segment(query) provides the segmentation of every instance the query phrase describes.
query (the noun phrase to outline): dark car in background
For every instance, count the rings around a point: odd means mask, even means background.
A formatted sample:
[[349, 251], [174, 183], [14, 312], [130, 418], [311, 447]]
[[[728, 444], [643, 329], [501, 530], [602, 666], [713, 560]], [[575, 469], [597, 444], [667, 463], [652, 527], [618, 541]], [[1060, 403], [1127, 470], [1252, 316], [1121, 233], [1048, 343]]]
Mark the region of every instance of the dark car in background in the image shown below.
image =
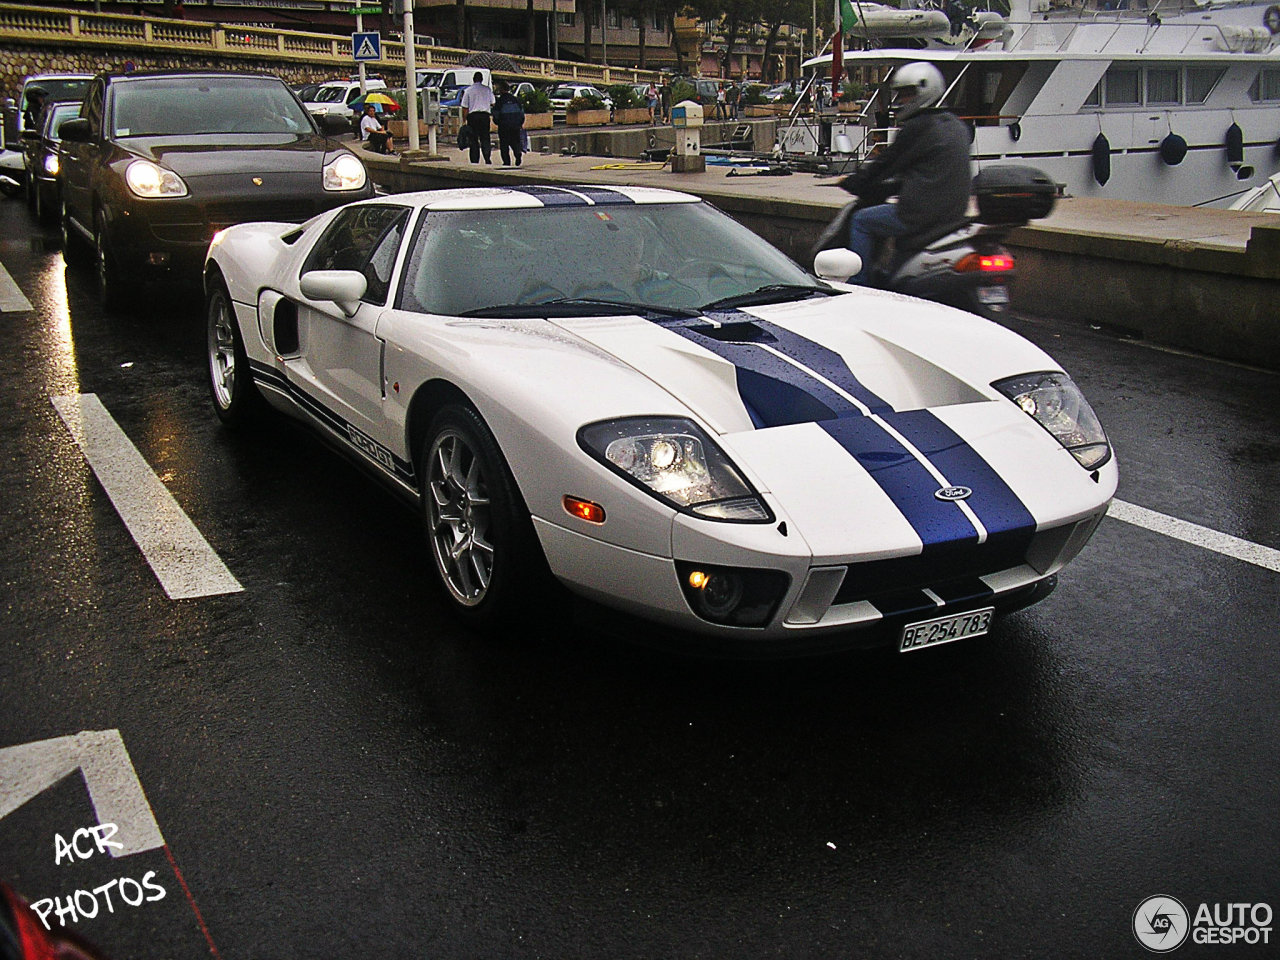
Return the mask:
[[27, 197], [28, 204], [39, 219], [50, 218], [59, 211], [61, 194], [59, 149], [61, 140], [60, 129], [63, 123], [79, 117], [80, 101], [47, 102], [34, 126], [24, 130], [22, 136]]
[[331, 135], [346, 129], [345, 118], [314, 119], [279, 77], [251, 73], [174, 71], [99, 75], [90, 84], [79, 117], [61, 125], [63, 255], [72, 261], [89, 248], [95, 252], [104, 301], [117, 301], [130, 280], [170, 278], [198, 283], [205, 253], [213, 236], [228, 225], [257, 220], [301, 222], [332, 207], [373, 196], [373, 185], [362, 162]]

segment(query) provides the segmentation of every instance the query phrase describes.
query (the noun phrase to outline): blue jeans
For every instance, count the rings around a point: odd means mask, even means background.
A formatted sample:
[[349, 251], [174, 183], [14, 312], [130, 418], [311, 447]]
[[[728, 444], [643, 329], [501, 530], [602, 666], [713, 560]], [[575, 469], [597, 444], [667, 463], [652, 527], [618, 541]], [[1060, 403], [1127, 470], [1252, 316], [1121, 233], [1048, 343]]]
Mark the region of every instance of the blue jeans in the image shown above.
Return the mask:
[[851, 221], [848, 247], [862, 258], [863, 266], [861, 271], [847, 282], [864, 285], [869, 279], [869, 271], [877, 251], [878, 241], [886, 238], [902, 236], [910, 230], [900, 219], [894, 204], [882, 204], [862, 209], [855, 213]]

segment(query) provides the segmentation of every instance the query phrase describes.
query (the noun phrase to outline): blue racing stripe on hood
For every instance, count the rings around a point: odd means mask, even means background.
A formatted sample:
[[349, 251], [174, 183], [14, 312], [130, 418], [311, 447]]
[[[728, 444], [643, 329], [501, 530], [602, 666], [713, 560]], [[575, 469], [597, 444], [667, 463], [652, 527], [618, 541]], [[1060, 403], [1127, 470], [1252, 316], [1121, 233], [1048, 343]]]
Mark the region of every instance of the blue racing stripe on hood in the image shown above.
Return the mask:
[[871, 418], [857, 414], [818, 424], [856, 459], [909, 522], [925, 546], [954, 542], [977, 542], [978, 534], [971, 522], [955, 504], [938, 500], [934, 495], [939, 486], [933, 475], [889, 433]]
[[883, 414], [883, 418], [929, 459], [953, 485], [967, 487], [973, 492], [966, 502], [991, 535], [1015, 531], [1033, 532], [1036, 525], [1034, 518], [1014, 492], [987, 462], [955, 432], [927, 409]]
[[884, 424], [896, 431], [953, 485], [969, 487], [973, 492], [966, 503], [990, 535], [1034, 532], [1036, 521], [1017, 496], [989, 464], [958, 435], [927, 409], [896, 413], [887, 402], [863, 385], [838, 353], [781, 326], [736, 310], [708, 314], [708, 319], [665, 321], [661, 325], [734, 364], [741, 399], [756, 428], [815, 422], [860, 464], [910, 523], [927, 549], [940, 544], [977, 542], [978, 530], [956, 503], [937, 499], [938, 479]]

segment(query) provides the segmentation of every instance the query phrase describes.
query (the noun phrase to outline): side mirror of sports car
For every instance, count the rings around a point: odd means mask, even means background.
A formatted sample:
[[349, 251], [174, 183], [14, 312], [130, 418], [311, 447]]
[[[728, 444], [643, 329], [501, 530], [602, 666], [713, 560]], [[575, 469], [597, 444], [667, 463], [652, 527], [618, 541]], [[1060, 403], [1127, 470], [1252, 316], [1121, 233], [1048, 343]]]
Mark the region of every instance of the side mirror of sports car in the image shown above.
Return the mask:
[[304, 273], [300, 279], [300, 289], [303, 295], [310, 299], [331, 301], [338, 305], [347, 317], [354, 316], [367, 289], [367, 279], [361, 272], [348, 270], [318, 270]]
[[843, 282], [859, 273], [862, 268], [861, 256], [846, 248], [839, 247], [821, 251], [816, 256], [814, 262], [814, 272], [822, 279]]

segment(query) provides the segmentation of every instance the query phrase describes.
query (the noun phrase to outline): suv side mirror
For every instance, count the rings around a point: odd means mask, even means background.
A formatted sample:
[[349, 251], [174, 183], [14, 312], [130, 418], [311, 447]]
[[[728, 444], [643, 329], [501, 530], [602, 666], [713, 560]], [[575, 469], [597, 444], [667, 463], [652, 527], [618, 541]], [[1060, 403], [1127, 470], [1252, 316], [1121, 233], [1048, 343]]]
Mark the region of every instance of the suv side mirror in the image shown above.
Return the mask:
[[93, 131], [89, 120], [84, 118], [75, 118], [63, 122], [58, 130], [61, 139], [72, 142], [81, 143], [88, 143], [93, 141]]
[[321, 133], [327, 136], [334, 136], [347, 133], [351, 128], [351, 122], [347, 117], [339, 114], [329, 114], [325, 113], [316, 117], [319, 123]]

